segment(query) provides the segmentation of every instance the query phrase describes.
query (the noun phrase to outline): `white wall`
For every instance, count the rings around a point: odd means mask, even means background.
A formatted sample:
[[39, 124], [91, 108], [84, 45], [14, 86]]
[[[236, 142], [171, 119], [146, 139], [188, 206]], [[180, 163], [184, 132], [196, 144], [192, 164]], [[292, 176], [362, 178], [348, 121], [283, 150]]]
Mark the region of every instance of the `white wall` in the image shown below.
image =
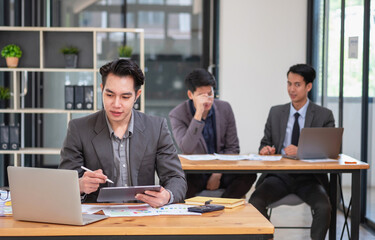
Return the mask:
[[291, 65], [306, 62], [307, 0], [222, 0], [220, 10], [220, 99], [229, 101], [234, 111], [240, 141], [241, 153], [257, 152], [268, 113], [271, 106], [289, 102], [286, 86], [286, 73]]

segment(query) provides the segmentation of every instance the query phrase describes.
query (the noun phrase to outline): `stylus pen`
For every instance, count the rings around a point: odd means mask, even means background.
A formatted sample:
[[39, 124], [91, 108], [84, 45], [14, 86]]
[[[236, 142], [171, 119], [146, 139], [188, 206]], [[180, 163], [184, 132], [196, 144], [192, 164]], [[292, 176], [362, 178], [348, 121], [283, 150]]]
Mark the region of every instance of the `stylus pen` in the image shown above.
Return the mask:
[[[86, 171], [94, 173], [92, 172], [95, 172], [83, 166], [81, 166], [82, 169]], [[106, 181], [111, 183], [113, 184], [115, 183], [111, 180], [107, 178]]]

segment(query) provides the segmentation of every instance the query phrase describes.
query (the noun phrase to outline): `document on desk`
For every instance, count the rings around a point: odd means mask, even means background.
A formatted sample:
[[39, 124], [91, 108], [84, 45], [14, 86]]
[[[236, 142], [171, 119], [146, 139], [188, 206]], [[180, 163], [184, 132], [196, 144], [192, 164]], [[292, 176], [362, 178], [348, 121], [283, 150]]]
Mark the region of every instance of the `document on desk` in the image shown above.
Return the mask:
[[200, 161], [213, 160], [217, 160], [217, 157], [215, 155], [211, 154], [200, 154], [188, 155], [184, 155], [180, 154], [178, 155], [189, 160], [196, 161]]
[[201, 213], [193, 212], [189, 212], [188, 209], [190, 207], [197, 207], [194, 205], [176, 204], [171, 204], [158, 208], [156, 208], [156, 212], [157, 211], [159, 215], [201, 215]]
[[133, 217], [148, 216], [152, 216], [159, 215], [155, 208], [150, 207], [152, 206], [146, 205], [108, 205], [110, 206], [106, 206], [103, 209], [104, 214], [109, 217]]
[[315, 163], [330, 162], [335, 162], [339, 161], [335, 159], [331, 159], [327, 158], [328, 159], [303, 159], [299, 160], [302, 161], [312, 163], [317, 162]]
[[2, 190], [0, 190], [0, 217], [8, 216], [12, 215], [12, 211], [11, 202], [10, 193], [6, 191]]
[[234, 155], [218, 154], [216, 153], [213, 155], [217, 157], [217, 160], [234, 161], [244, 160], [248, 160], [249, 159], [249, 155]]
[[192, 207], [192, 205], [178, 204], [174, 204], [166, 205], [162, 207], [158, 208], [152, 208], [149, 204], [126, 205], [98, 205], [82, 204], [82, 213], [92, 214], [102, 210], [105, 215], [109, 217], [134, 217], [145, 216], [168, 215], [201, 215], [200, 213], [188, 212], [188, 207]]
[[214, 153], [216, 154], [209, 154], [191, 155], [182, 155], [180, 154], [179, 156], [183, 157], [189, 160], [196, 161], [219, 160], [228, 161], [251, 160], [256, 160], [254, 159], [250, 159], [251, 157], [251, 155], [236, 155], [220, 154]]
[[87, 204], [81, 204], [81, 209], [83, 214], [93, 214], [102, 210], [103, 209], [103, 205], [99, 205]]
[[282, 156], [263, 155], [255, 154], [251, 154], [247, 155], [249, 156], [248, 160], [252, 160], [269, 161], [277, 161], [281, 160]]

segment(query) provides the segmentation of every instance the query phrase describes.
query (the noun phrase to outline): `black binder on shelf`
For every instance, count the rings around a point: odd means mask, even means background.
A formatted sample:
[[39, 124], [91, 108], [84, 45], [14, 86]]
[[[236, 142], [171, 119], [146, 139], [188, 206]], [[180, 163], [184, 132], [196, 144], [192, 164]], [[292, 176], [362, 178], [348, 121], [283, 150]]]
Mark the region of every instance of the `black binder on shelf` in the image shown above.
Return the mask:
[[84, 86], [84, 109], [91, 110], [93, 109], [93, 86], [91, 85], [87, 85], [89, 86]]
[[0, 149], [3, 150], [8, 150], [9, 148], [9, 127], [4, 125], [1, 125], [0, 128]]
[[80, 110], [84, 109], [84, 86], [76, 86], [78, 85], [74, 86], [74, 109]]
[[18, 150], [20, 145], [20, 131], [19, 126], [10, 125], [9, 128], [9, 146], [11, 150]]
[[66, 85], [65, 88], [65, 109], [70, 110], [74, 109], [74, 86], [68, 85]]

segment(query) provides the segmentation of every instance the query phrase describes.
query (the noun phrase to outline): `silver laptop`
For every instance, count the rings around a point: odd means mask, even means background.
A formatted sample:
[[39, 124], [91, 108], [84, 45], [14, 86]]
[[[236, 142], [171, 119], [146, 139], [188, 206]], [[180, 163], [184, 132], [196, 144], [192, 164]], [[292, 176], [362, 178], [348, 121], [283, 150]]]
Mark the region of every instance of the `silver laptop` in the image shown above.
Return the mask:
[[342, 142], [343, 128], [303, 128], [301, 131], [298, 144], [298, 148], [297, 155], [283, 155], [283, 157], [295, 159], [314, 159], [337, 158], [340, 152]]
[[13, 218], [17, 220], [31, 221], [63, 224], [76, 225], [84, 225], [107, 218], [105, 215], [82, 214], [79, 187], [77, 171], [71, 170], [38, 168], [18, 167], [8, 166], [8, 174], [12, 205]]

